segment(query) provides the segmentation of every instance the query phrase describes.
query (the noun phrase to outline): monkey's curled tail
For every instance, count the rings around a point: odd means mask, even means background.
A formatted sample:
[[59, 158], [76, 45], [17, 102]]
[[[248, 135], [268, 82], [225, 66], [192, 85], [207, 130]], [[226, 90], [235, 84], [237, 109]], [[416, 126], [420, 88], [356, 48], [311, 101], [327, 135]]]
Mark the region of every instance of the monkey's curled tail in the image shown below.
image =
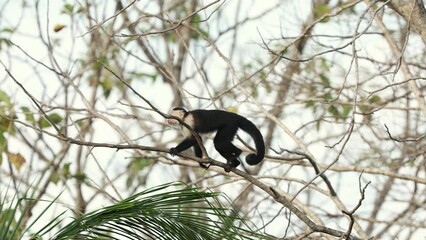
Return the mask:
[[256, 148], [256, 154], [253, 153], [248, 155], [246, 158], [246, 162], [250, 165], [256, 165], [260, 163], [263, 159], [265, 154], [265, 146], [262, 134], [259, 130], [252, 122], [245, 118], [241, 118], [239, 125], [239, 128], [246, 132], [253, 138]]

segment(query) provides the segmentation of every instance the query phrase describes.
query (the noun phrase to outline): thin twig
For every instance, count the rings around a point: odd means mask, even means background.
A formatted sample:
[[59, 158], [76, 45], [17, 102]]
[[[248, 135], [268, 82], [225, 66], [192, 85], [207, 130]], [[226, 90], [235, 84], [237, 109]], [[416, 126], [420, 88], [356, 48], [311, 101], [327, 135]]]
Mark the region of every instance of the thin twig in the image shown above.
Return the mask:
[[426, 134], [423, 135], [416, 138], [399, 139], [392, 136], [388, 127], [385, 123], [384, 126], [386, 129], [386, 131], [390, 139], [397, 142], [416, 142], [421, 140], [426, 137]]

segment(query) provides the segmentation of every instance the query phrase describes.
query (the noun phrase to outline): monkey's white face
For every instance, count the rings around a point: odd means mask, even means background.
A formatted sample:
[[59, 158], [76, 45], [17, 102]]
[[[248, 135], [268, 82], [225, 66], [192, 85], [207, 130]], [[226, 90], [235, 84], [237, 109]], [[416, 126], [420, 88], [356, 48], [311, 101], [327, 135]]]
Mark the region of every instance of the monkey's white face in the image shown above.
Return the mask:
[[[169, 115], [174, 116], [182, 120], [183, 120], [184, 115], [184, 111], [182, 110], [171, 110], [169, 114]], [[179, 123], [180, 122], [175, 119], [167, 119], [167, 123], [171, 125], [178, 125]]]

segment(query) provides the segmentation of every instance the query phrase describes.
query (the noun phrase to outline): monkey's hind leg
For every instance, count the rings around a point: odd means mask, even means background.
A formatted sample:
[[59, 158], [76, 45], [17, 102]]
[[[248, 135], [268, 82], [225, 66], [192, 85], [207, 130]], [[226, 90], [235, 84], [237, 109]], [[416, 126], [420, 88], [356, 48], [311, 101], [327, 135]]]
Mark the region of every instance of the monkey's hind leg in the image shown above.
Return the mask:
[[240, 160], [239, 162], [238, 157], [242, 152], [242, 151], [234, 145], [232, 143], [233, 138], [236, 133], [237, 129], [237, 127], [232, 126], [228, 126], [218, 130], [218, 131], [214, 139], [214, 145], [216, 149], [227, 161], [227, 167], [225, 167], [225, 171], [228, 172], [232, 169], [230, 168], [235, 168], [239, 166], [240, 164]]

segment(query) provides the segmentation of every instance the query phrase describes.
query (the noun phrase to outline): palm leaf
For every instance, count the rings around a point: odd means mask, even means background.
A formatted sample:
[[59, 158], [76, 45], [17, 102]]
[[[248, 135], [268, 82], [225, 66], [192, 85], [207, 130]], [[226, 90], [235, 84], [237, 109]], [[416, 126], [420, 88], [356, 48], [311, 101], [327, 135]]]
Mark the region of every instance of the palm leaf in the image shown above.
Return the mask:
[[218, 199], [218, 194], [213, 192], [203, 192], [196, 188], [184, 186], [180, 183], [169, 183], [152, 188], [134, 195], [115, 204], [81, 216], [64, 227], [55, 236], [51, 240], [70, 239], [187, 239], [263, 239], [267, 237], [254, 232], [243, 219], [230, 210], [223, 207]]

